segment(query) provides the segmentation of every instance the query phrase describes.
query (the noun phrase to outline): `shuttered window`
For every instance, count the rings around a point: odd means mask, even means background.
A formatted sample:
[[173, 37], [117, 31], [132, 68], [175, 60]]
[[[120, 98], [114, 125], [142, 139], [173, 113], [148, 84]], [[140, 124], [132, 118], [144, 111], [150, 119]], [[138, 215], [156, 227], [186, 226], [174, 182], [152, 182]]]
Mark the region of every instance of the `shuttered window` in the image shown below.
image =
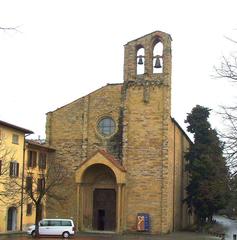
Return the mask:
[[19, 175], [19, 163], [18, 163], [14, 161], [15, 162], [10, 162], [10, 169], [9, 173], [10, 177], [18, 177]]
[[0, 160], [0, 175], [2, 175], [2, 160]]
[[45, 178], [43, 177], [41, 178], [39, 178], [37, 182], [37, 191], [40, 192], [44, 192], [45, 188]]
[[32, 176], [27, 176], [26, 179], [26, 192], [30, 192], [28, 193], [32, 192]]
[[39, 169], [46, 169], [46, 155], [47, 157], [46, 153], [42, 152], [41, 152], [39, 156]]
[[12, 137], [12, 143], [15, 144], [19, 144], [19, 136], [17, 134], [13, 134]]
[[32, 203], [28, 203], [30, 204], [27, 204], [26, 215], [32, 215]]
[[37, 152], [35, 151], [28, 151], [28, 158], [27, 165], [28, 169], [29, 167], [31, 168], [35, 168], [37, 164]]
[[2, 130], [0, 128], [0, 145], [2, 143], [3, 137]]

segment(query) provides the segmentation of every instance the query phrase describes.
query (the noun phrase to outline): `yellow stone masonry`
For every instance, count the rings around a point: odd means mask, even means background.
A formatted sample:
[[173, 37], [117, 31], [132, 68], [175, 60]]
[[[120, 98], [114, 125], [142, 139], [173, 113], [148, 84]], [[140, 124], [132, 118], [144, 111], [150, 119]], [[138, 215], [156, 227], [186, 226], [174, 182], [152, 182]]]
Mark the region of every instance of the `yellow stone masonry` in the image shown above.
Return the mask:
[[[124, 69], [124, 84], [109, 84], [73, 102], [47, 114], [47, 122], [46, 129], [47, 141], [56, 151], [53, 157], [65, 165], [69, 172], [71, 179], [58, 191], [67, 191], [69, 198], [63, 203], [63, 208], [55, 203], [54, 209], [47, 209], [47, 217], [73, 217], [79, 230], [110, 230], [118, 232], [138, 231], [137, 214], [142, 212], [150, 215], [150, 232], [159, 234], [171, 232], [187, 226], [192, 220], [188, 215], [186, 207], [182, 201], [185, 196], [185, 189], [188, 179], [184, 170], [184, 155], [191, 142], [187, 136], [174, 119], [170, 117], [171, 111], [171, 35], [157, 31], [125, 44]], [[154, 73], [153, 64], [157, 57], [154, 53], [154, 46], [159, 43], [163, 44], [162, 55], [158, 56], [162, 63], [161, 73]], [[99, 130], [99, 121], [104, 118], [113, 119], [115, 125], [106, 125], [105, 128], [114, 130], [111, 135], [102, 135]], [[144, 47], [144, 73], [137, 75], [137, 51]], [[123, 179], [122, 183], [117, 179]]]

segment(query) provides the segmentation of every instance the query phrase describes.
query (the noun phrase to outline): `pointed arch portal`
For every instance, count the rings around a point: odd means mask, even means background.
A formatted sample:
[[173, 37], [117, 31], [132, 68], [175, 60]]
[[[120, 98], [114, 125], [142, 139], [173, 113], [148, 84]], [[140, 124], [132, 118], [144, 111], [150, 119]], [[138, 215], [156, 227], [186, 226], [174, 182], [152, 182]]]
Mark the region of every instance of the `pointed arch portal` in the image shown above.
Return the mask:
[[98, 150], [95, 154], [80, 165], [76, 171], [77, 195], [77, 222], [79, 230], [88, 231], [94, 230], [97, 231], [114, 231], [119, 232], [123, 229], [121, 227], [123, 223], [123, 204], [125, 181], [125, 175], [126, 171], [122, 165], [111, 155], [103, 150]]

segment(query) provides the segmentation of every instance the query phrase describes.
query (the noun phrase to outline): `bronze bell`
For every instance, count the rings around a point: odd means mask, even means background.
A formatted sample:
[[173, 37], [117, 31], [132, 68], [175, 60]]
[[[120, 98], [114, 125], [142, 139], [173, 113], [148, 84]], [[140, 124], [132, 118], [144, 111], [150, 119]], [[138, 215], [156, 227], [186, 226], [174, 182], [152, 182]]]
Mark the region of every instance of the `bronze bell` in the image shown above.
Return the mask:
[[155, 63], [154, 68], [161, 68], [162, 66], [161, 65], [159, 56], [157, 56], [156, 59]]
[[139, 54], [138, 59], [139, 57], [138, 64], [141, 65], [143, 64], [143, 60], [142, 57], [144, 56], [140, 55]]

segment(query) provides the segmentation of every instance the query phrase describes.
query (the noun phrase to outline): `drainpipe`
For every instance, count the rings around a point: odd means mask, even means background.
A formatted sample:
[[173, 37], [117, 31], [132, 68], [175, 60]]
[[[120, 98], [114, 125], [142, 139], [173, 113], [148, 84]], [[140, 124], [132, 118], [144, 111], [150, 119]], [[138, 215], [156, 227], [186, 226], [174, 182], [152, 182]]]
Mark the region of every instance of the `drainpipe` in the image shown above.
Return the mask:
[[24, 179], [25, 175], [24, 177], [25, 171], [25, 157], [26, 141], [26, 137], [30, 135], [31, 134], [25, 134], [24, 138], [23, 151], [23, 160], [22, 173], [21, 192], [21, 205], [20, 220], [20, 231], [24, 230], [23, 229], [23, 205], [24, 189]]

